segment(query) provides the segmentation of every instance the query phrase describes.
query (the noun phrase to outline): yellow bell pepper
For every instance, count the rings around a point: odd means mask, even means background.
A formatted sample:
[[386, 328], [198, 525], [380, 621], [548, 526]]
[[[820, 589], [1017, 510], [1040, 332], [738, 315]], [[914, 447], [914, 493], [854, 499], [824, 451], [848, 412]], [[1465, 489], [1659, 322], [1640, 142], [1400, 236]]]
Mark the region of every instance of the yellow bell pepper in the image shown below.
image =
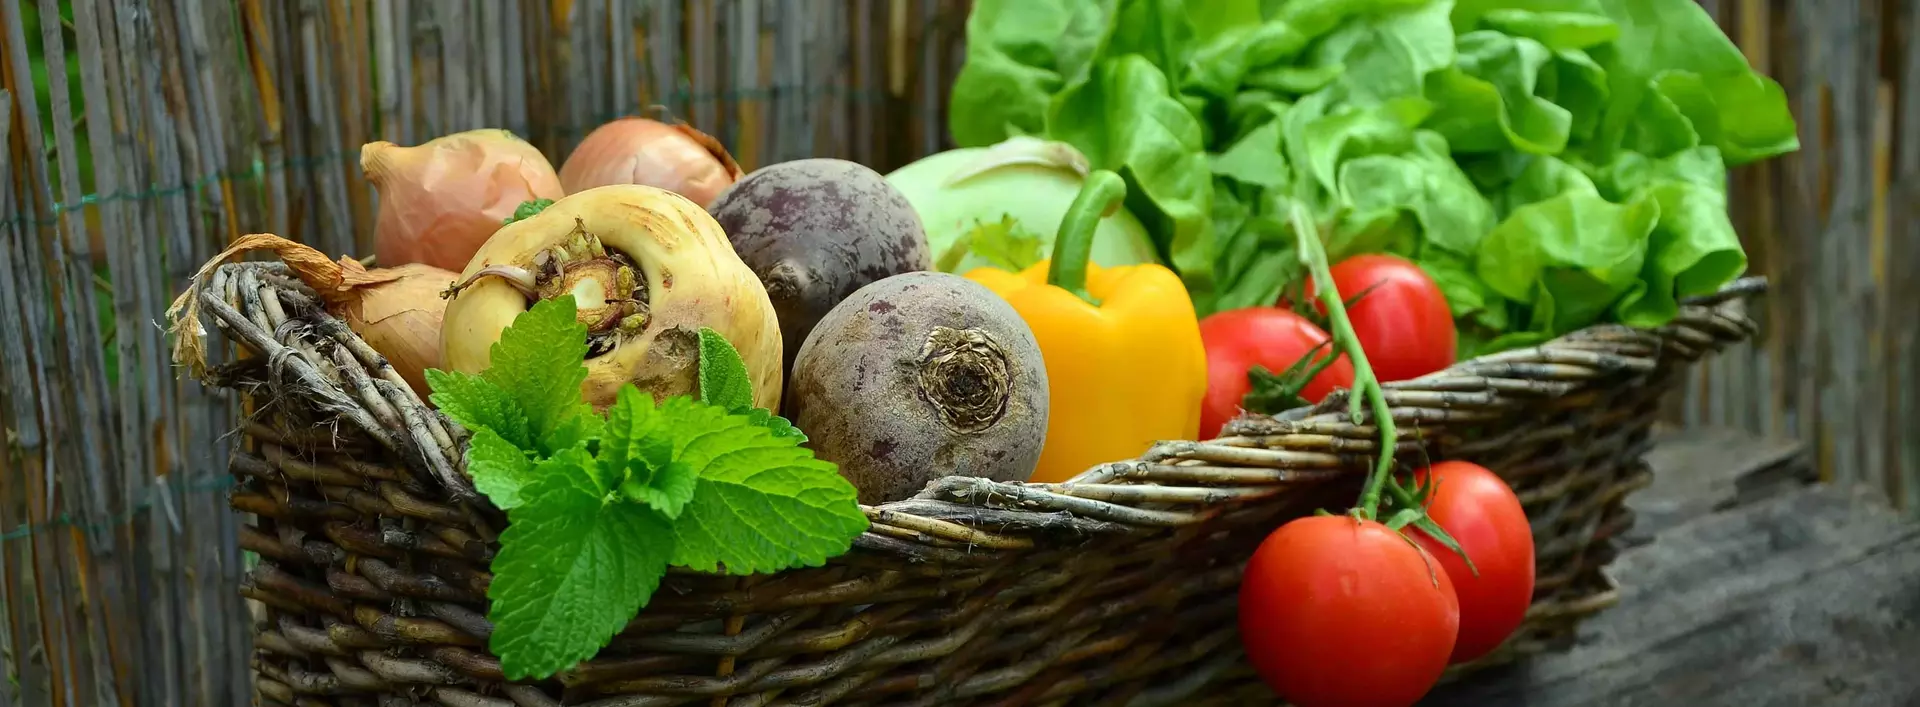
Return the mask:
[[1124, 181], [1112, 171], [1091, 173], [1060, 225], [1051, 257], [1017, 273], [991, 268], [974, 269], [964, 275], [1001, 295], [1025, 320], [1039, 344], [1047, 372], [1050, 394], [1046, 439], [1032, 482], [1062, 482], [1102, 463], [1137, 457], [1159, 440], [1194, 439], [1198, 432], [1201, 404], [1207, 386], [1206, 361], [1196, 315], [1184, 284], [1174, 272], [1156, 263], [1103, 269], [1088, 263], [1095, 231], [1101, 219], [1119, 209], [1126, 192]]

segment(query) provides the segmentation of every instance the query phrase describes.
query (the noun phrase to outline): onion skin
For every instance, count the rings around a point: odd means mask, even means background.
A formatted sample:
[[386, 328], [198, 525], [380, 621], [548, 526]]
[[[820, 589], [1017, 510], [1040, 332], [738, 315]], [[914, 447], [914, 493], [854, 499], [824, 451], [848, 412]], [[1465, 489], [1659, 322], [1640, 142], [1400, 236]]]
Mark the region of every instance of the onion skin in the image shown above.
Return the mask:
[[375, 254], [382, 267], [418, 263], [448, 270], [461, 269], [521, 203], [537, 199], [560, 199], [565, 193], [552, 166], [538, 149], [504, 129], [482, 129], [450, 134], [410, 148], [383, 141], [367, 143], [361, 151], [361, 169], [379, 192], [380, 203], [376, 225]]
[[[652, 321], [641, 335], [623, 341], [609, 353], [586, 360], [588, 375], [581, 389], [585, 401], [601, 410], [613, 403], [618, 389], [630, 381], [659, 400], [676, 395], [698, 395], [698, 329], [709, 326], [737, 348], [752, 379], [755, 405], [776, 410], [782, 390], [782, 342], [779, 324], [762, 283], [737, 255], [719, 225], [692, 201], [668, 190], [640, 185], [611, 185], [581, 191], [556, 202], [541, 213], [501, 228], [466, 266], [460, 277], [462, 281], [489, 267], [508, 266], [533, 270], [536, 255], [563, 242], [580, 226], [607, 246], [630, 255], [648, 288]], [[442, 329], [443, 361], [448, 369], [476, 374], [489, 367], [491, 346], [514, 318], [530, 307], [525, 294], [501, 277], [482, 277], [458, 292], [448, 305]]]
[[603, 124], [587, 135], [568, 157], [559, 170], [559, 182], [566, 193], [575, 193], [600, 186], [634, 184], [656, 187], [680, 194], [705, 209], [721, 191], [742, 177], [742, 170], [717, 140], [684, 124], [671, 125], [646, 118], [626, 117]]
[[351, 329], [383, 356], [416, 393], [425, 399], [431, 391], [424, 374], [428, 368], [440, 368], [441, 352], [440, 332], [446, 304], [439, 293], [457, 278], [454, 272], [428, 265], [415, 263], [363, 272], [378, 279], [356, 289], [361, 296], [337, 305], [336, 311]]

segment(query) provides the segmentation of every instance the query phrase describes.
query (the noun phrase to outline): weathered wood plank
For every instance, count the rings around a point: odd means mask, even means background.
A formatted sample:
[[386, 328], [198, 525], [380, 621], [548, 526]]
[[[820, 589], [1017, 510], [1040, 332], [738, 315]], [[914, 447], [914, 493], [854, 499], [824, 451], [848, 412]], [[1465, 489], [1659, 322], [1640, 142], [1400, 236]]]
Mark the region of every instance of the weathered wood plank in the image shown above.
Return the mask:
[[1759, 501], [1782, 492], [1789, 492], [1813, 480], [1815, 472], [1798, 442], [1757, 438], [1748, 433], [1726, 428], [1705, 428], [1671, 432], [1658, 437], [1645, 459], [1655, 472], [1650, 487], [1628, 498], [1627, 504], [1637, 517], [1634, 526], [1621, 538], [1626, 545], [1640, 545], [1674, 526], [1722, 510]]
[[1817, 486], [1676, 527], [1646, 546], [1623, 554], [1613, 572], [1623, 586], [1622, 604], [1585, 625], [1578, 647], [1438, 689], [1425, 705], [1523, 704], [1550, 707], [1585, 705], [1908, 705], [1920, 700], [1920, 671], [1912, 671], [1912, 656], [1920, 653], [1920, 633], [1913, 630], [1920, 615], [1920, 524], [1905, 523], [1881, 503], [1878, 489]]

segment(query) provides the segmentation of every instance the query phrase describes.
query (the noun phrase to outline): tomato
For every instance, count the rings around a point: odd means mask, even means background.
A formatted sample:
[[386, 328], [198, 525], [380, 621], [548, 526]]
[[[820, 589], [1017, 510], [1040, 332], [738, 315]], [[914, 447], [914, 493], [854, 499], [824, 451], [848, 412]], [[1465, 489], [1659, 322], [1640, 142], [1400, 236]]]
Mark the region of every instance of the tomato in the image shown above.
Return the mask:
[[1508, 638], [1524, 619], [1531, 602], [1535, 580], [1535, 549], [1530, 526], [1518, 497], [1505, 482], [1489, 469], [1467, 462], [1445, 461], [1415, 471], [1415, 479], [1424, 485], [1429, 475], [1439, 478], [1427, 505], [1428, 516], [1460, 544], [1478, 571], [1477, 577], [1460, 557], [1423, 532], [1411, 528], [1409, 534], [1437, 559], [1450, 576], [1459, 602], [1460, 629], [1450, 662], [1461, 663], [1486, 655]]
[[[1332, 266], [1330, 272], [1335, 286], [1343, 301], [1352, 301], [1356, 295], [1366, 294], [1346, 308], [1357, 339], [1380, 382], [1410, 379], [1444, 369], [1455, 361], [1457, 350], [1457, 333], [1449, 305], [1437, 284], [1415, 264], [1393, 255], [1368, 254], [1351, 257]], [[1312, 298], [1314, 289], [1309, 280], [1306, 294]], [[1319, 312], [1325, 308], [1314, 299]]]
[[[1251, 307], [1214, 313], [1199, 323], [1207, 360], [1208, 385], [1203, 403], [1199, 439], [1217, 438], [1221, 427], [1240, 413], [1242, 402], [1251, 387], [1247, 371], [1257, 364], [1276, 374], [1283, 372], [1329, 338], [1328, 334], [1299, 314], [1280, 307]], [[1355, 375], [1350, 361], [1343, 355], [1312, 378], [1301, 392], [1308, 401], [1317, 402], [1337, 388], [1351, 387]], [[1323, 356], [1335, 353], [1335, 348], [1329, 345], [1317, 354]]]
[[1343, 516], [1311, 516], [1289, 522], [1267, 537], [1253, 554], [1244, 573], [1238, 601], [1240, 635], [1248, 658], [1265, 683], [1298, 707], [1337, 705], [1352, 707], [1407, 707], [1427, 693], [1446, 669], [1459, 625], [1459, 609], [1449, 580], [1429, 554], [1380, 523]]

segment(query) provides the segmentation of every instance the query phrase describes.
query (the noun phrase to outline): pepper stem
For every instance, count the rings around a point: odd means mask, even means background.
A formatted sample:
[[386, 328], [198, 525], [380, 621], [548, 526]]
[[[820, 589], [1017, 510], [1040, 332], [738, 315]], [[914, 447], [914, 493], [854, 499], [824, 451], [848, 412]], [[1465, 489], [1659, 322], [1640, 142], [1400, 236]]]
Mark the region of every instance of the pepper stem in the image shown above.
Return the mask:
[[1086, 291], [1086, 282], [1094, 238], [1101, 220], [1120, 209], [1126, 194], [1126, 184], [1120, 176], [1109, 170], [1097, 170], [1090, 173], [1065, 215], [1057, 232], [1048, 273], [1047, 283], [1066, 290], [1092, 304], [1100, 303]]

